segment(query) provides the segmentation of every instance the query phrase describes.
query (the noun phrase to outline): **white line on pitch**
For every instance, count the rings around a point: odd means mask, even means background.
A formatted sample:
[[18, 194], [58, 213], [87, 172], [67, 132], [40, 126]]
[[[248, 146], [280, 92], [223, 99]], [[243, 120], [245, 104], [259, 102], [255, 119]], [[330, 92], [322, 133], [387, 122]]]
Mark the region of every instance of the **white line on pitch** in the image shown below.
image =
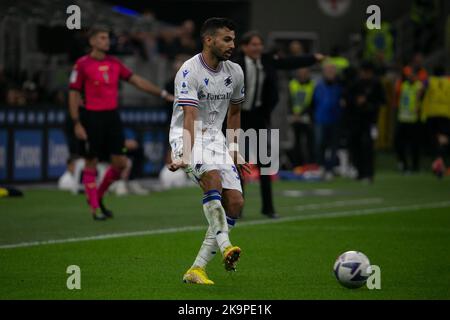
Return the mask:
[[346, 200], [342, 200], [331, 202], [326, 203], [326, 202], [318, 204], [308, 204], [295, 206], [294, 209], [298, 211], [310, 210], [321, 209], [326, 209], [347, 206], [355, 206], [360, 205], [377, 204], [382, 203], [384, 200], [381, 198], [362, 198], [364, 199]]
[[[314, 214], [286, 217], [274, 220], [258, 220], [239, 223], [239, 226], [248, 226], [259, 225], [292, 221], [311, 220], [316, 219], [367, 215], [394, 212], [402, 212], [425, 209], [440, 208], [445, 208], [450, 207], [450, 201], [433, 203], [409, 205], [372, 208], [343, 211], [338, 211], [319, 214]], [[45, 245], [52, 244], [58, 244], [107, 239], [129, 237], [153, 235], [158, 234], [165, 234], [204, 230], [206, 229], [206, 225], [201, 226], [192, 226], [171, 228], [119, 233], [108, 234], [84, 237], [63, 239], [27, 242], [13, 244], [1, 245], [0, 249], [7, 249]]]

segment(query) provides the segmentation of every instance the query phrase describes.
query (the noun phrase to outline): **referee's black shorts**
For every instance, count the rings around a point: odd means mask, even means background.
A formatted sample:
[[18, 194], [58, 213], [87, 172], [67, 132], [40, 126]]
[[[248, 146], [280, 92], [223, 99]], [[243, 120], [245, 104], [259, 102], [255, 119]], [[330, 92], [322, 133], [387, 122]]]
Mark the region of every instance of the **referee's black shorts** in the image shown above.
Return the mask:
[[80, 141], [80, 154], [84, 157], [90, 159], [96, 158], [103, 160], [109, 160], [110, 156], [115, 155], [126, 155], [124, 134], [124, 130], [120, 115], [117, 109], [113, 110], [103, 111], [96, 111], [86, 110], [80, 114], [80, 120], [87, 133], [88, 137], [87, 141]]

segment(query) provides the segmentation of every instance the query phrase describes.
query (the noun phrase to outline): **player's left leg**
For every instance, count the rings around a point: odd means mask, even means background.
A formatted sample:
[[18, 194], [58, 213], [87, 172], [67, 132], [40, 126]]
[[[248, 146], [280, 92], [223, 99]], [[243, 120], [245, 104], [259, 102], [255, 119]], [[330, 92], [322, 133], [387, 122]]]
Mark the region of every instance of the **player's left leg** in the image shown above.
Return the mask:
[[[225, 210], [226, 216], [229, 232], [235, 227], [237, 219], [239, 218], [243, 207], [244, 201], [242, 194], [239, 190], [231, 189], [223, 189], [222, 194], [222, 204]], [[205, 235], [205, 237], [201, 247], [193, 264], [191, 268], [200, 268], [205, 269], [208, 263], [214, 258], [216, 254], [219, 249], [212, 227], [209, 227]], [[235, 269], [235, 265], [232, 265], [233, 269]]]
[[[242, 192], [240, 177], [236, 168], [234, 165], [224, 165], [220, 167], [220, 176], [222, 189], [221, 198], [221, 202], [226, 214], [226, 219], [229, 231], [235, 226], [236, 220], [241, 214], [244, 202]], [[204, 267], [214, 256], [218, 249], [218, 245], [214, 240], [215, 236], [212, 228], [210, 227], [207, 232], [205, 238], [194, 265], [199, 265]], [[236, 266], [234, 265], [230, 266], [226, 264], [227, 270], [231, 270]]]
[[[226, 214], [227, 221], [230, 231], [235, 227], [237, 219], [240, 217], [244, 205], [244, 201], [242, 193], [240, 190], [232, 189], [223, 189], [222, 195], [224, 200], [222, 201]], [[238, 253], [233, 253], [232, 256], [229, 255], [225, 262], [225, 267], [227, 271], [235, 271], [237, 263], [240, 257], [240, 249]]]

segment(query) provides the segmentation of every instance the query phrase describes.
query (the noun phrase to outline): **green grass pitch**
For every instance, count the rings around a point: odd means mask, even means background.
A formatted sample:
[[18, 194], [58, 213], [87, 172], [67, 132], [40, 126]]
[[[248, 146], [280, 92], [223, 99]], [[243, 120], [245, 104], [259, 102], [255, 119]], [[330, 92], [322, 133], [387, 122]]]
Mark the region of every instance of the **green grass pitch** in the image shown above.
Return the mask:
[[[232, 242], [242, 248], [243, 254], [236, 273], [226, 274], [218, 256], [206, 270], [216, 284], [208, 287], [182, 284], [182, 275], [191, 264], [201, 243], [206, 227], [206, 222], [201, 209], [201, 191], [196, 187], [153, 193], [149, 196], [108, 197], [107, 202], [117, 215], [114, 219], [104, 222], [94, 222], [88, 214], [84, 197], [53, 190], [27, 190], [24, 199], [0, 199], [0, 299], [450, 299], [450, 179], [438, 180], [427, 174], [402, 177], [395, 173], [380, 173], [374, 185], [370, 186], [343, 179], [327, 182], [304, 183], [298, 182], [278, 182], [274, 184], [275, 204], [283, 219], [272, 221], [265, 219], [260, 213], [259, 187], [256, 183], [248, 187], [244, 217], [231, 232]], [[370, 290], [365, 287], [353, 291], [338, 285], [331, 269], [337, 256], [347, 250], [363, 251], [381, 270], [381, 290]], [[78, 265], [81, 269], [81, 290], [68, 290], [66, 268], [70, 265]], [[44, 243], [50, 240], [59, 240], [54, 243]]]

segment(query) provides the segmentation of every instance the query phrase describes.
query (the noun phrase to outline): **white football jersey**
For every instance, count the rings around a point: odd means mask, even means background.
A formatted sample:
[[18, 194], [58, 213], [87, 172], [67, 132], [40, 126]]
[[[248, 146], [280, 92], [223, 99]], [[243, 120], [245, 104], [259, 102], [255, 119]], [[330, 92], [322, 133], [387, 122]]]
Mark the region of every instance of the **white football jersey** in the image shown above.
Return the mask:
[[[175, 98], [169, 136], [169, 141], [173, 141], [182, 139], [183, 133], [184, 106], [190, 106], [198, 108], [199, 112], [197, 121], [201, 121], [202, 130], [207, 136], [215, 135], [223, 137], [222, 130], [222, 126], [227, 114], [229, 104], [239, 104], [243, 102], [245, 94], [244, 81], [244, 77], [242, 69], [238, 64], [230, 61], [222, 61], [216, 70], [211, 69], [205, 62], [201, 52], [185, 62], [178, 72], [175, 79]], [[200, 138], [196, 136], [196, 140]]]

